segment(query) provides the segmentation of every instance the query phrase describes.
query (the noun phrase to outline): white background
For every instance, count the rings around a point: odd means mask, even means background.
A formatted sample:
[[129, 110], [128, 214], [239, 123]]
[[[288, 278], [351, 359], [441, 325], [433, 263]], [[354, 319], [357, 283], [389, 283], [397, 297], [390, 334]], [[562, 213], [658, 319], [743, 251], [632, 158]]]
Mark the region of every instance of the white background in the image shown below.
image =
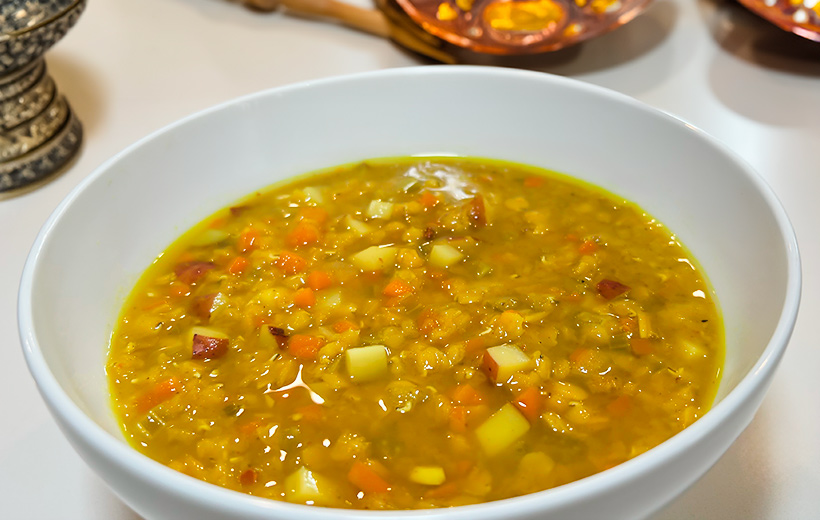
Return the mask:
[[[185, 115], [247, 93], [304, 80], [375, 69], [431, 64], [382, 40], [333, 25], [273, 14], [255, 13], [226, 0], [92, 0], [76, 27], [47, 55], [48, 68], [85, 126], [85, 141], [80, 156], [66, 172], [36, 189], [0, 199], [0, 519], [138, 520], [75, 455], [48, 414], [25, 367], [16, 327], [16, 292], [25, 257], [41, 225], [63, 197], [100, 163], [141, 137]], [[714, 135], [745, 158], [768, 181], [783, 202], [796, 228], [804, 265], [804, 294], [799, 320], [788, 351], [756, 419], [721, 460], [696, 485], [657, 515], [655, 519], [785, 519], [820, 518], [820, 410], [817, 372], [820, 368], [817, 322], [820, 308], [820, 46], [781, 31], [727, 0], [657, 0], [642, 16], [624, 27], [588, 43], [536, 59], [520, 60], [516, 65], [571, 77], [620, 91], [670, 113]]]

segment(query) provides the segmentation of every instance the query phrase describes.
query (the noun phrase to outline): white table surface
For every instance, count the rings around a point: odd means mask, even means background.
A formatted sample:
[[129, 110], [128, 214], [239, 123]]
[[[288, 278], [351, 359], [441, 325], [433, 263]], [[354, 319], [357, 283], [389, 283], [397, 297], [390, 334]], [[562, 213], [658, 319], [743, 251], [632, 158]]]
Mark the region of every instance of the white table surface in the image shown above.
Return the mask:
[[[92, 0], [77, 26], [47, 55], [48, 68], [85, 126], [85, 137], [80, 156], [66, 172], [32, 191], [0, 197], [0, 466], [0, 519], [138, 520], [81, 461], [61, 435], [40, 398], [25, 365], [17, 335], [16, 294], [24, 260], [40, 226], [63, 197], [102, 162], [141, 137], [185, 115], [247, 93], [304, 80], [382, 68], [429, 65], [427, 61], [374, 37], [332, 25], [274, 14], [257, 14], [225, 0]], [[815, 328], [820, 307], [820, 46], [778, 30], [728, 0], [657, 0], [642, 16], [624, 27], [586, 44], [519, 65], [575, 78], [617, 90], [670, 113], [714, 135], [745, 158], [769, 182], [785, 206], [796, 229], [804, 265], [803, 303], [792, 341], [757, 417], [728, 452], [696, 485], [656, 515], [655, 519], [787, 519], [820, 518], [820, 409], [817, 371], [820, 367], [820, 349]]]

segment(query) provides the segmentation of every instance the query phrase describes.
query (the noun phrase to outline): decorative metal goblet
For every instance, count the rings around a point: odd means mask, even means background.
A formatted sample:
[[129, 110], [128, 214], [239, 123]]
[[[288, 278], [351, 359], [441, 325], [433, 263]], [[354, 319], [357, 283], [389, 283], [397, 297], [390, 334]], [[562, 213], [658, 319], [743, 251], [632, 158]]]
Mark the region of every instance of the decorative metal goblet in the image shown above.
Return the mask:
[[86, 0], [1, 0], [0, 5], [0, 192], [25, 186], [60, 169], [78, 151], [83, 129], [65, 99], [58, 91], [52, 78], [48, 75], [42, 55], [74, 25], [85, 7]]

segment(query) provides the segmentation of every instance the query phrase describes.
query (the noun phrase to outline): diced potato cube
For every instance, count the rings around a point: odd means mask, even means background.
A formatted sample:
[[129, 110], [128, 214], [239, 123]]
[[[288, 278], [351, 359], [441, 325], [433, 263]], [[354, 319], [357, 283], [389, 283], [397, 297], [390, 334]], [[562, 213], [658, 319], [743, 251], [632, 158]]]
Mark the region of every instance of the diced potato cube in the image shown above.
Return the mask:
[[640, 338], [647, 338], [651, 337], [652, 333], [652, 326], [651, 321], [647, 313], [641, 311], [637, 312], [639, 327], [639, 334]]
[[291, 502], [302, 503], [308, 503], [316, 505], [321, 505], [329, 503], [332, 498], [331, 484], [322, 476], [302, 466], [297, 470], [285, 479], [285, 495], [287, 500]]
[[228, 336], [224, 333], [216, 329], [210, 327], [200, 326], [195, 326], [190, 329], [190, 335], [192, 338], [196, 335], [215, 338], [220, 339], [228, 339]]
[[393, 203], [381, 201], [382, 200], [373, 200], [370, 204], [368, 210], [367, 215], [372, 218], [381, 219], [388, 219], [391, 217], [393, 210]]
[[443, 484], [446, 480], [446, 476], [443, 468], [436, 466], [416, 466], [411, 471], [409, 478], [412, 481], [423, 485], [436, 486]]
[[325, 200], [324, 196], [321, 189], [316, 187], [307, 187], [302, 190], [305, 196], [305, 200], [308, 201], [314, 202], [318, 204], [323, 204]]
[[349, 229], [355, 233], [362, 236], [366, 235], [373, 231], [372, 227], [365, 223], [351, 217], [352, 216], [346, 216], [345, 222]]
[[432, 247], [429, 256], [429, 261], [434, 267], [445, 268], [454, 265], [463, 259], [464, 255], [456, 248], [447, 244], [437, 244]]
[[203, 246], [215, 244], [227, 239], [230, 235], [227, 231], [216, 229], [206, 229], [195, 238], [191, 243], [191, 245], [198, 246]]
[[534, 363], [531, 358], [517, 347], [512, 345], [500, 345], [502, 346], [490, 347], [485, 351], [483, 361], [483, 366], [491, 380], [497, 383], [501, 383], [507, 381], [514, 373], [525, 370], [532, 367]]
[[691, 359], [706, 358], [708, 354], [704, 347], [694, 342], [690, 341], [683, 340], [681, 343], [681, 350], [683, 354], [687, 357]]
[[350, 259], [354, 266], [365, 271], [376, 271], [392, 266], [397, 252], [397, 248], [392, 246], [371, 246], [364, 250], [352, 255]]
[[530, 423], [512, 404], [507, 403], [490, 417], [476, 429], [475, 434], [486, 454], [492, 456], [499, 454], [523, 436], [530, 428]]
[[355, 382], [365, 382], [375, 380], [388, 374], [388, 357], [386, 348], [382, 345], [372, 345], [363, 347], [349, 348], [345, 353], [348, 373]]

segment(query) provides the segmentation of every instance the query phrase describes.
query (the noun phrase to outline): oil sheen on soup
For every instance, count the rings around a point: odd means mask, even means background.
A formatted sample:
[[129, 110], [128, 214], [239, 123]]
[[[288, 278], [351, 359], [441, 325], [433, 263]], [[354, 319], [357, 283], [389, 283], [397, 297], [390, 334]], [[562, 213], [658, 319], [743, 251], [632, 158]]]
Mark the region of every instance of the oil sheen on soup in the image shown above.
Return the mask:
[[126, 437], [142, 453], [188, 475], [245, 493], [298, 503], [361, 509], [409, 509], [452, 506], [496, 500], [551, 488], [603, 471], [649, 450], [697, 420], [714, 400], [723, 356], [723, 330], [712, 292], [697, 264], [669, 230], [633, 204], [567, 177], [515, 164], [464, 158], [374, 160], [321, 172], [257, 193], [215, 214], [181, 237], [147, 269], [128, 299], [112, 337], [107, 369], [114, 407]]

